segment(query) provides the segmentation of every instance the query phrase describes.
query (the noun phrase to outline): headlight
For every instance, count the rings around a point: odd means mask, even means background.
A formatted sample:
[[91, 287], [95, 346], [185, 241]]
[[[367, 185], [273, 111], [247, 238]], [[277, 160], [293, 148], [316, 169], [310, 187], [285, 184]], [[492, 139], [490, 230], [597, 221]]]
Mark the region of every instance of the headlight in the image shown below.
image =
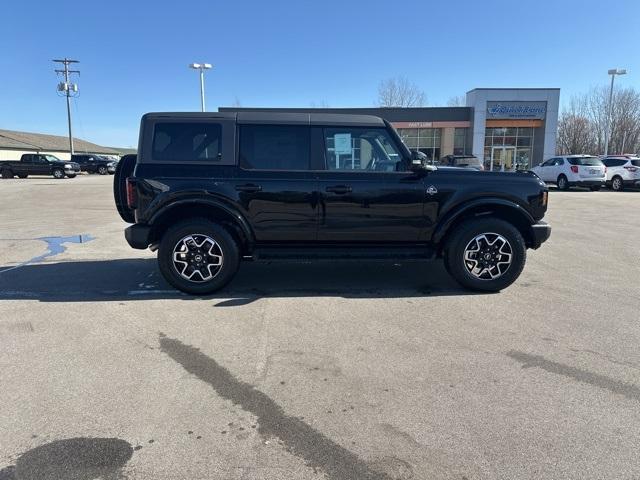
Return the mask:
[[110, 162], [108, 165], [108, 167], [115, 167], [115, 163], [114, 162]]
[[74, 167], [70, 164], [66, 164], [65, 163], [64, 168], [70, 169]]

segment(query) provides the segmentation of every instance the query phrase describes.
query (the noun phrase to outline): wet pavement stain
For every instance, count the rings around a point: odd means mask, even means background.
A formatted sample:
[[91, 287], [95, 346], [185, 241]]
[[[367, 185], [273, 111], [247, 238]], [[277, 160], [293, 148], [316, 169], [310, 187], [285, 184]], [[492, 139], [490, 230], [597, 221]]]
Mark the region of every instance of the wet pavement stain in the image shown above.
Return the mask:
[[236, 378], [225, 368], [196, 348], [160, 333], [160, 350], [182, 366], [185, 370], [212, 387], [219, 396], [230, 401], [257, 417], [257, 430], [266, 443], [273, 437], [277, 437], [282, 443], [287, 451], [303, 459], [310, 468], [323, 470], [328, 478], [336, 480], [388, 480], [394, 478], [383, 471], [369, 465], [355, 454], [328, 438], [298, 418], [287, 415], [282, 407], [252, 385]]
[[24, 453], [17, 459], [16, 464], [0, 470], [0, 480], [92, 480], [98, 478], [105, 480], [121, 480], [125, 479], [122, 469], [132, 456], [134, 450], [128, 442], [115, 438], [72, 438], [52, 442], [39, 446]]
[[522, 364], [522, 368], [540, 368], [548, 372], [564, 376], [580, 382], [608, 390], [613, 393], [619, 394], [636, 401], [640, 401], [640, 387], [620, 381], [604, 375], [598, 374], [564, 364], [548, 360], [542, 356], [528, 354], [521, 351], [508, 351], [506, 355]]
[[47, 246], [47, 251], [43, 254], [39, 255], [19, 264], [0, 271], [0, 274], [12, 270], [28, 265], [43, 262], [46, 258], [58, 255], [67, 250], [65, 244], [72, 243], [80, 244], [90, 242], [96, 238], [88, 234], [81, 234], [64, 237], [53, 236], [51, 237], [41, 237], [34, 239], [45, 242]]

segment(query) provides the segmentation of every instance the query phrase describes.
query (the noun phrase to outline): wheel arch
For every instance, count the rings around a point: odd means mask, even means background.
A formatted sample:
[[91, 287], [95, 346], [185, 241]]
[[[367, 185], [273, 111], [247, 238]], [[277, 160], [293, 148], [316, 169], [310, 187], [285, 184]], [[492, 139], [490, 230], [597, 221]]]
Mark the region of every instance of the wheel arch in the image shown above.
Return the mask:
[[167, 229], [176, 223], [189, 218], [203, 218], [219, 224], [226, 228], [237, 242], [242, 253], [250, 251], [254, 242], [253, 232], [244, 216], [223, 203], [214, 200], [194, 199], [184, 199], [173, 202], [154, 214], [148, 223], [151, 227], [150, 238], [152, 249], [157, 245]]
[[463, 204], [447, 214], [445, 218], [440, 221], [432, 237], [432, 241], [437, 247], [438, 253], [441, 254], [447, 242], [448, 238], [456, 228], [460, 224], [468, 219], [488, 216], [501, 219], [515, 226], [522, 235], [525, 241], [525, 245], [530, 248], [535, 241], [532, 225], [536, 223], [534, 217], [521, 206], [514, 202], [507, 200], [498, 198], [486, 199], [473, 201]]

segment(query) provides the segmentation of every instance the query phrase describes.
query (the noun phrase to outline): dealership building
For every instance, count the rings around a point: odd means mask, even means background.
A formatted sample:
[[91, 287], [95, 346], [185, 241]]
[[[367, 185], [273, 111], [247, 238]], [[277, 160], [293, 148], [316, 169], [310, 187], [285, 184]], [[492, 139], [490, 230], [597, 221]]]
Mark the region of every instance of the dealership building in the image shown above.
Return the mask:
[[555, 154], [560, 89], [556, 88], [532, 89], [494, 88], [477, 88], [466, 93], [466, 107], [354, 108], [248, 108], [220, 107], [218, 111], [307, 112], [368, 114], [382, 117], [394, 125], [409, 148], [419, 150], [436, 162], [446, 155], [473, 155], [482, 159], [487, 170], [511, 171], [530, 168]]

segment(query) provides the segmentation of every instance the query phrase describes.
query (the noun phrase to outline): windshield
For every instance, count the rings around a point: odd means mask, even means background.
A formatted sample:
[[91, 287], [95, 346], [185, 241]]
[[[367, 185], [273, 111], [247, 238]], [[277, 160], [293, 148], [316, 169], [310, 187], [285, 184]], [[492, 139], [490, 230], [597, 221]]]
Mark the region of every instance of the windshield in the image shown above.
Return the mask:
[[568, 162], [572, 165], [595, 166], [601, 166], [605, 165], [596, 157], [576, 157], [574, 158], [567, 158]]
[[60, 159], [53, 155], [44, 155], [45, 159], [50, 162], [57, 162], [61, 161]]

